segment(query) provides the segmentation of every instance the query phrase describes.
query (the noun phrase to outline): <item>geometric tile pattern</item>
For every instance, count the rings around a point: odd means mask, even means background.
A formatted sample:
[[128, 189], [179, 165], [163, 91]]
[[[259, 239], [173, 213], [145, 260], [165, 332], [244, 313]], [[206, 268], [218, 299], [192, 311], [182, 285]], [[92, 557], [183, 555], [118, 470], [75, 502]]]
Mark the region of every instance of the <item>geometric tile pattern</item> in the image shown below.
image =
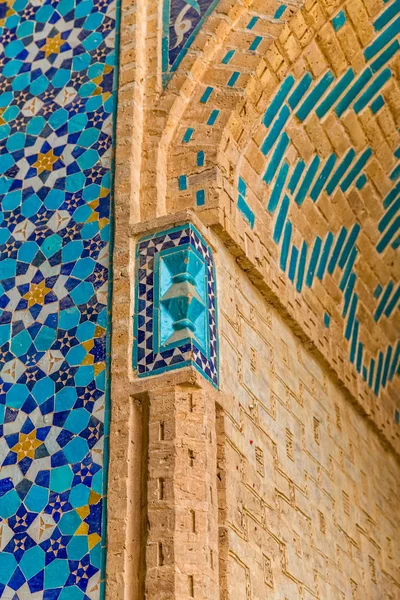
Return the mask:
[[179, 66], [187, 51], [201, 27], [204, 21], [218, 4], [219, 0], [164, 0], [163, 11], [162, 65], [163, 83], [165, 86]]
[[136, 250], [136, 279], [133, 365], [139, 377], [146, 377], [190, 365], [195, 366], [214, 386], [218, 388], [218, 343], [215, 269], [211, 249], [193, 226], [189, 224], [165, 231], [156, 233], [139, 240]]
[[101, 595], [101, 574], [104, 549], [102, 522], [105, 485], [106, 392], [107, 300], [109, 253], [110, 179], [114, 98], [115, 0], [31, 0], [0, 0], [0, 341], [0, 598], [39, 600], [99, 599]]

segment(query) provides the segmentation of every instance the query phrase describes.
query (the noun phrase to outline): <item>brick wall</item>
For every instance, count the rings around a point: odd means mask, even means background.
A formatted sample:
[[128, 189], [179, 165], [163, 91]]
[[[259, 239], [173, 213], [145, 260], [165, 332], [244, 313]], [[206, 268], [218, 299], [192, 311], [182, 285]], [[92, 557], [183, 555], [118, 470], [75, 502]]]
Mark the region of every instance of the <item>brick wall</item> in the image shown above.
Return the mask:
[[[399, 595], [397, 495], [399, 430], [394, 418], [397, 397], [394, 378], [376, 393], [349, 358], [352, 342], [344, 337], [343, 298], [339, 292], [344, 271], [335, 271], [322, 281], [315, 275], [308, 287], [309, 268], [305, 269], [303, 285], [298, 291], [298, 271], [292, 282], [289, 275], [290, 252], [283, 270], [282, 251], [285, 227], [278, 245], [273, 239], [280, 209], [267, 210], [278, 177], [263, 181], [270, 159], [261, 149], [266, 139], [265, 115], [284, 81], [292, 74], [296, 85], [310, 72], [310, 93], [331, 69], [336, 82], [352, 67], [356, 79], [366, 66], [364, 51], [381, 32], [373, 25], [394, 3], [314, 0], [287, 4], [277, 0], [221, 0], [205, 23], [166, 88], [161, 85], [159, 3], [143, 0], [134, 4], [127, 0], [122, 11], [121, 81], [117, 139], [113, 318], [112, 413], [108, 529], [107, 598], [140, 598], [145, 588], [148, 597], [215, 598], [219, 584], [221, 598], [308, 598], [394, 598]], [[298, 203], [294, 197], [287, 215], [293, 227], [290, 250], [308, 245], [310, 259], [315, 238], [331, 234], [337, 239], [343, 226], [349, 234], [356, 221], [362, 227], [357, 242], [358, 338], [369, 358], [395, 341], [394, 319], [386, 316], [373, 317], [391, 281], [398, 281], [398, 267], [390, 244], [381, 258], [376, 250], [394, 165], [393, 156], [398, 140], [398, 58], [392, 54], [387, 63], [394, 76], [383, 85], [382, 99], [358, 113], [350, 111], [339, 117], [332, 111], [319, 120], [311, 113], [302, 123], [294, 113], [288, 120], [286, 134], [292, 139], [284, 158], [292, 173], [303, 160], [305, 175], [318, 155], [320, 169], [334, 152], [339, 163], [351, 149], [360, 156], [371, 146], [373, 152], [350, 188], [335, 192], [333, 200], [324, 191], [315, 204], [309, 197]], [[221, 391], [216, 392], [190, 369], [139, 382], [132, 372], [134, 253], [138, 232], [154, 232], [192, 220], [216, 251], [220, 313]], [[176, 215], [180, 209], [193, 209], [205, 227], [192, 214]], [[199, 396], [192, 413], [190, 396]], [[219, 530], [217, 526], [215, 495], [218, 502]]]
[[348, 401], [342, 390], [300, 342], [275, 310], [265, 302], [224, 249], [218, 250], [218, 274], [220, 294], [221, 365], [221, 393], [217, 415], [218, 447], [218, 491], [220, 522], [220, 564], [221, 598], [291, 600], [295, 598], [346, 599], [396, 599], [400, 592], [400, 574], [399, 515], [396, 506], [399, 489], [399, 466], [394, 457], [383, 448], [376, 434]]
[[334, 370], [363, 409], [392, 444], [399, 445], [399, 428], [395, 421], [397, 412], [398, 329], [395, 324], [398, 301], [397, 209], [399, 89], [397, 76], [399, 60], [395, 3], [340, 1], [335, 2], [309, 1], [299, 10], [299, 5], [291, 5], [276, 19], [281, 2], [253, 2], [229, 21], [231, 31], [215, 29], [212, 59], [187, 102], [187, 107], [178, 124], [168, 167], [168, 211], [193, 207], [208, 225], [213, 225], [257, 284], [269, 291]]

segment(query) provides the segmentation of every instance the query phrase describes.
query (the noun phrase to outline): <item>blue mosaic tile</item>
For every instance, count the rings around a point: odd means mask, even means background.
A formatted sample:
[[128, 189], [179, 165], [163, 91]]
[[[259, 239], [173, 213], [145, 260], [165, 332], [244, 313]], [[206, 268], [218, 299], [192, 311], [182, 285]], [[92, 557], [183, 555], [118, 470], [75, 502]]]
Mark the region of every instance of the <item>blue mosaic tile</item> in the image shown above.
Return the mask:
[[163, 84], [166, 85], [179, 66], [186, 53], [205, 20], [218, 4], [220, 0], [163, 0], [163, 24], [162, 57]]
[[186, 225], [155, 234], [138, 241], [136, 251], [136, 266], [135, 311], [133, 365], [138, 377], [147, 377], [186, 366], [193, 365], [217, 388], [219, 379], [218, 366], [218, 342], [215, 268], [211, 249], [192, 225]]
[[103, 515], [106, 461], [104, 431], [107, 399], [105, 393], [110, 212], [112, 133], [115, 98], [115, 0], [76, 0], [69, 2], [9, 0], [0, 4], [0, 409], [2, 424], [0, 430], [0, 519], [0, 596], [8, 598], [73, 598], [99, 600], [102, 576], [99, 557], [104, 551]]

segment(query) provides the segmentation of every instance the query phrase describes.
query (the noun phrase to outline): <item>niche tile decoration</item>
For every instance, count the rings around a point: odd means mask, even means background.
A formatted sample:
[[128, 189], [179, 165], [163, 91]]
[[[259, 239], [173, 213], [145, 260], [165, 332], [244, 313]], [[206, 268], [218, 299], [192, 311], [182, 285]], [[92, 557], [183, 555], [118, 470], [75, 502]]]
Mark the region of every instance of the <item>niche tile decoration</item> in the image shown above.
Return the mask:
[[162, 67], [163, 77], [163, 83], [165, 86], [179, 66], [187, 51], [208, 15], [212, 12], [219, 2], [219, 0], [164, 0], [163, 13]]
[[111, 0], [31, 0], [0, 1], [0, 424], [0, 597], [21, 600], [98, 600], [103, 596], [102, 567], [105, 559], [103, 520], [106, 481], [108, 414], [106, 395], [110, 205], [113, 113], [115, 105], [115, 2]]
[[211, 249], [193, 226], [188, 224], [141, 239], [137, 244], [136, 255], [136, 277], [134, 334], [135, 338], [133, 364], [139, 378], [154, 375], [193, 364], [215, 387], [218, 387], [218, 348], [215, 268]]

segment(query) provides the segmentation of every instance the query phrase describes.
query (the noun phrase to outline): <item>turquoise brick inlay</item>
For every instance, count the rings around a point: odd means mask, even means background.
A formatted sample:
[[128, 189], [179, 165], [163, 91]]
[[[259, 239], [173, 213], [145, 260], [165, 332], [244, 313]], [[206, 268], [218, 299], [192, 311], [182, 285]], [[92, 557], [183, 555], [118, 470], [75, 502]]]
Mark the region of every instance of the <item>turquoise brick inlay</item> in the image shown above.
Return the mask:
[[0, 495], [1, 545], [0, 562], [0, 597], [21, 600], [62, 600], [66, 599], [99, 600], [104, 599], [105, 517], [109, 424], [108, 371], [109, 353], [109, 301], [113, 124], [116, 101], [116, 48], [118, 3], [112, 0], [90, 1], [0, 0], [0, 207]]
[[188, 180], [186, 175], [180, 175], [178, 179], [179, 190], [184, 191], [188, 189]]
[[205, 192], [202, 188], [202, 190], [198, 190], [196, 193], [196, 205], [199, 206], [203, 206], [205, 203]]
[[257, 36], [252, 42], [249, 47], [249, 50], [254, 52], [256, 51], [263, 40], [263, 37], [261, 36]]
[[335, 30], [335, 31], [339, 31], [344, 25], [346, 21], [346, 16], [343, 10], [341, 10], [332, 20], [332, 24]]
[[221, 112], [217, 109], [216, 109], [212, 111], [209, 118], [207, 122], [207, 125], [213, 126], [215, 123], [220, 113]]
[[200, 102], [204, 104], [207, 103], [212, 93], [214, 88], [210, 86], [208, 87], [207, 87], [200, 99]]
[[188, 128], [185, 133], [182, 140], [184, 142], [182, 143], [187, 143], [191, 140], [194, 133], [194, 128]]
[[247, 26], [247, 28], [248, 30], [252, 30], [258, 22], [259, 21], [259, 17], [255, 16], [253, 17], [252, 17]]
[[284, 14], [287, 8], [288, 7], [284, 4], [277, 9], [274, 15], [275, 20], [276, 19], [280, 19]]
[[247, 190], [247, 186], [245, 182], [242, 178], [239, 178], [238, 185], [238, 200], [237, 207], [252, 229], [254, 227], [255, 217], [253, 212], [248, 204], [246, 200]]
[[206, 19], [218, 5], [219, 0], [163, 0], [163, 11], [162, 15], [163, 25], [162, 50], [162, 62], [163, 84], [167, 85], [173, 74], [178, 68]]
[[239, 78], [241, 73], [237, 71], [237, 72], [232, 73], [227, 83], [227, 86], [230, 87], [234, 87], [237, 82]]
[[138, 377], [147, 377], [193, 364], [214, 386], [218, 388], [218, 351], [215, 271], [211, 249], [192, 225], [184, 225], [173, 229], [151, 235], [139, 241], [136, 250], [136, 276], [133, 365]]
[[231, 49], [231, 50], [227, 52], [222, 61], [222, 64], [229, 64], [229, 63], [233, 57], [235, 53], [235, 49]]

